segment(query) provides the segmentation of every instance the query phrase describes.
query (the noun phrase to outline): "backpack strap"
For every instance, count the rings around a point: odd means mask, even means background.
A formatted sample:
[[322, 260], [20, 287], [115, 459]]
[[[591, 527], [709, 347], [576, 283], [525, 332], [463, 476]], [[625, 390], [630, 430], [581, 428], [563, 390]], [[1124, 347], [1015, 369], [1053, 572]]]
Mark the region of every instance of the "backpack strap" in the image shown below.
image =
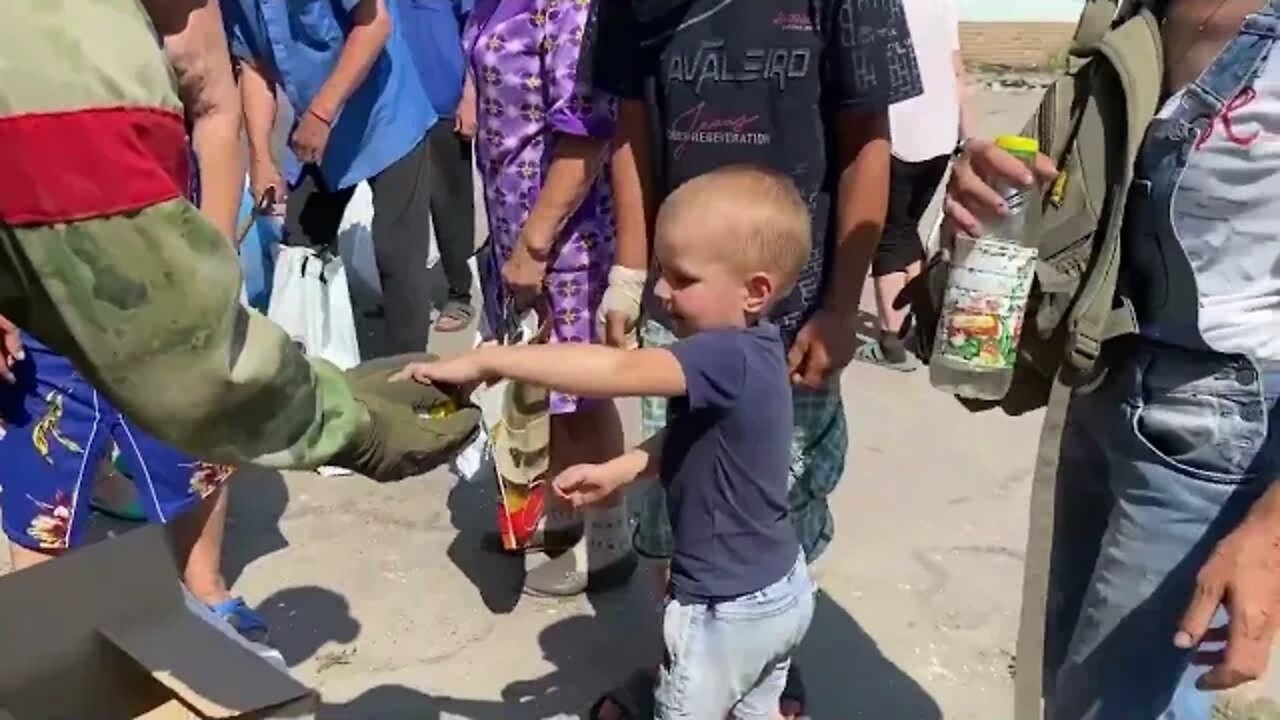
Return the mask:
[[[1145, 136], [1146, 129], [1156, 111], [1163, 83], [1163, 52], [1157, 19], [1148, 11], [1143, 9], [1102, 38], [1097, 50], [1113, 68], [1123, 90], [1125, 100], [1126, 128], [1124, 170], [1117, 177], [1113, 197], [1124, 199], [1132, 179], [1132, 169]], [[1137, 318], [1131, 303], [1121, 297], [1119, 307], [1113, 307], [1120, 262], [1119, 243], [1125, 202], [1113, 202], [1098, 252], [1099, 265], [1087, 275], [1069, 325], [1067, 360], [1075, 369], [1086, 372], [1092, 368], [1100, 353], [1104, 341], [1137, 331]]]
[[1120, 11], [1118, 0], [1089, 0], [1083, 9], [1076, 28], [1070, 48], [1070, 53], [1076, 57], [1085, 57], [1092, 55], [1114, 23]]

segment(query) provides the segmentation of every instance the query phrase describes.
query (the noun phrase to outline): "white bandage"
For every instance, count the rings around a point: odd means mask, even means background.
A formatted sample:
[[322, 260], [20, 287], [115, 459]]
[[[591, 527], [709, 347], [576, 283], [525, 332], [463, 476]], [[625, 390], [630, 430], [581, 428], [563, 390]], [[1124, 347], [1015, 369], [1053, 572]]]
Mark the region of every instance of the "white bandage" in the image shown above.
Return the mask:
[[635, 331], [640, 315], [642, 298], [647, 281], [647, 271], [616, 265], [610, 269], [608, 277], [608, 286], [596, 314], [597, 331], [601, 339], [606, 339], [607, 317], [610, 312], [622, 315], [627, 323], [628, 333], [627, 347], [633, 347], [637, 344]]

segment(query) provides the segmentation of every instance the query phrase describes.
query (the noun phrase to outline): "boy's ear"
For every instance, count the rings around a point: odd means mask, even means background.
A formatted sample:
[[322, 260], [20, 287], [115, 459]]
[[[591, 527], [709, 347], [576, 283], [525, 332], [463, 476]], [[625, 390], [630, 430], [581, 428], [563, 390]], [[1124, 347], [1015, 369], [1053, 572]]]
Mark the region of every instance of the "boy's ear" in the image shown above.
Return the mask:
[[772, 302], [777, 285], [775, 279], [766, 273], [753, 273], [745, 280], [745, 305], [744, 310], [749, 314], [763, 314]]

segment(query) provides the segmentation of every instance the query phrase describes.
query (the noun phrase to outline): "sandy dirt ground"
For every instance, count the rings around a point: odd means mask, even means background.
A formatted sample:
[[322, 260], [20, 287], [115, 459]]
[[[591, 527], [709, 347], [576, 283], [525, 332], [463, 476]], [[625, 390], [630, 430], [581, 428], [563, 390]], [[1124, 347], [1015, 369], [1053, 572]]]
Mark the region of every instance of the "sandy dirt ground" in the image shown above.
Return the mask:
[[[493, 522], [492, 488], [458, 482], [446, 471], [385, 486], [354, 478], [246, 470], [234, 484], [226, 568], [229, 581], [269, 620], [276, 644], [297, 676], [323, 693], [323, 720], [524, 720], [579, 717], [598, 694], [656, 656], [654, 583], [647, 567], [626, 590], [560, 602], [520, 597], [522, 562], [484, 549], [482, 538]], [[1011, 717], [1011, 666], [1018, 612], [1028, 493], [1039, 419], [967, 414], [952, 398], [930, 389], [925, 372], [903, 374], [855, 363], [841, 379], [852, 432], [846, 475], [833, 499], [838, 533], [823, 564], [821, 595], [813, 627], [800, 655], [811, 697], [810, 714], [822, 720], [988, 720]], [[977, 99], [986, 132], [1017, 130], [1036, 102], [1038, 91], [983, 89]], [[436, 337], [441, 353], [470, 343], [469, 336]], [[638, 426], [635, 404], [623, 405], [630, 433]]]

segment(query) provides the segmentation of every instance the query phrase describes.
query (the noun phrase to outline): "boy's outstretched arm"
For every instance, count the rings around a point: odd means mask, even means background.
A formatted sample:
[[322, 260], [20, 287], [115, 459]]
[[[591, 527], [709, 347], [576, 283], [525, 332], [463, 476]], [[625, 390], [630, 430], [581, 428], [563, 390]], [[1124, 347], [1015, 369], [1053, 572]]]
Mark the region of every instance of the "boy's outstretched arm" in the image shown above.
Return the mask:
[[553, 486], [557, 494], [576, 508], [598, 503], [606, 499], [623, 486], [640, 478], [657, 474], [666, 432], [660, 432], [629, 451], [605, 463], [576, 465], [565, 470], [554, 479]]
[[685, 394], [687, 389], [684, 372], [675, 355], [664, 349], [622, 350], [598, 344], [559, 344], [512, 347], [490, 346], [453, 358], [430, 363], [414, 363], [405, 368], [394, 380], [412, 379], [424, 383], [466, 384], [508, 378], [541, 386], [567, 394], [596, 397], [653, 396], [677, 397]]

